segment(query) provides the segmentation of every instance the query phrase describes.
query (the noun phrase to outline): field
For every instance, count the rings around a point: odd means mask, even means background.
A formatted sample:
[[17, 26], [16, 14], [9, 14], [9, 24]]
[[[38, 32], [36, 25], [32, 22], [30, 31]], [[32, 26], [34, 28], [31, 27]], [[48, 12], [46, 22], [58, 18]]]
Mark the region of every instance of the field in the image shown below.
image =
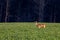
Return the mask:
[[35, 23], [31, 22], [27, 23], [29, 22], [24, 23], [26, 22], [16, 23], [17, 22], [13, 23], [0, 23], [0, 40], [60, 40], [60, 23], [44, 23], [46, 24], [46, 28], [40, 28], [40, 29], [35, 26]]

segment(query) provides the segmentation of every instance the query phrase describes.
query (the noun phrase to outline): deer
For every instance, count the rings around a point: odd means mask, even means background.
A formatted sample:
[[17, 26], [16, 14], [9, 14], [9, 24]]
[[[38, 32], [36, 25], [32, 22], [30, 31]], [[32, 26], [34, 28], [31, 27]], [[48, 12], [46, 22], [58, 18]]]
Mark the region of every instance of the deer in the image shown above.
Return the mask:
[[45, 28], [47, 26], [44, 24], [39, 24], [36, 20], [36, 25], [35, 23], [36, 27], [41, 28]]

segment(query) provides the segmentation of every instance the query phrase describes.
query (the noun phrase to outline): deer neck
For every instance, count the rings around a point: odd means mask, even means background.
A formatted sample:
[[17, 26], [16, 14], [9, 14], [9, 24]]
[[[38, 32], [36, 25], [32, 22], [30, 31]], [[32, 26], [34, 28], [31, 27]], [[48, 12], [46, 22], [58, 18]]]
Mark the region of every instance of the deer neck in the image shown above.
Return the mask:
[[36, 26], [38, 24], [36, 21]]

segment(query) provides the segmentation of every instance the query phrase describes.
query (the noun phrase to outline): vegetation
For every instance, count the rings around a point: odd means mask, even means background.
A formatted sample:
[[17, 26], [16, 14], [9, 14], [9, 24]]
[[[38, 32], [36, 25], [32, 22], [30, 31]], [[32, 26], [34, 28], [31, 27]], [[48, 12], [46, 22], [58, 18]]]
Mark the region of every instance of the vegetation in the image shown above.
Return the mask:
[[40, 28], [40, 29], [36, 27], [35, 23], [31, 22], [27, 23], [29, 22], [22, 22], [20, 23], [0, 23], [0, 40], [60, 40], [60, 23], [44, 23], [46, 24], [46, 28]]

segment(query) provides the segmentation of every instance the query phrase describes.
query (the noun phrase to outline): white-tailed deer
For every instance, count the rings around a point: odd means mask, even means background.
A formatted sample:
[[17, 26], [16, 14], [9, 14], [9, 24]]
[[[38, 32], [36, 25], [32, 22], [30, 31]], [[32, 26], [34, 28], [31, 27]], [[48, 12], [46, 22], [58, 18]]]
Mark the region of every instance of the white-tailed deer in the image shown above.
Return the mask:
[[47, 26], [44, 24], [39, 24], [36, 20], [36, 25], [35, 23], [36, 27], [41, 28], [45, 28]]

